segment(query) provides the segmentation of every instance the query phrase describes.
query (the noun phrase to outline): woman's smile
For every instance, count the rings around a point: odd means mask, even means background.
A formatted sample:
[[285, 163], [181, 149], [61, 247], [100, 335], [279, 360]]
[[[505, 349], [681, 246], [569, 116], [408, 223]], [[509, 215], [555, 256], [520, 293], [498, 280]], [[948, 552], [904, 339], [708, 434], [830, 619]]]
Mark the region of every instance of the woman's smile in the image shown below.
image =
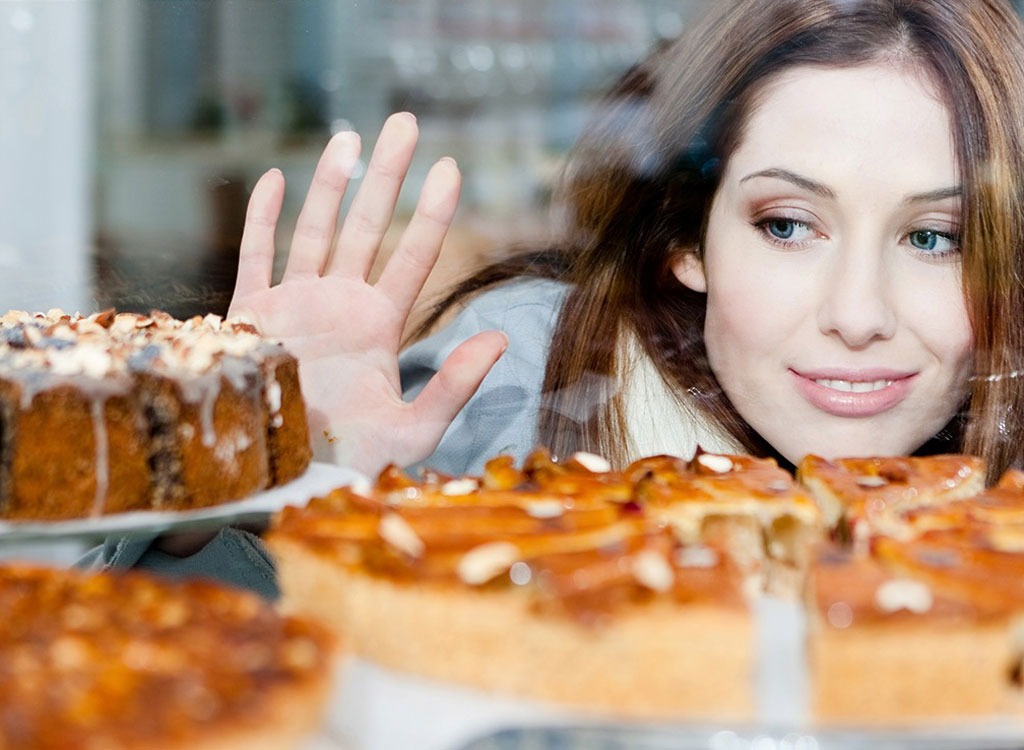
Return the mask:
[[846, 372], [830, 370], [826, 372], [790, 370], [797, 390], [813, 407], [833, 416], [850, 418], [875, 416], [898, 405], [908, 396], [913, 385], [915, 374], [910, 372], [876, 371]]

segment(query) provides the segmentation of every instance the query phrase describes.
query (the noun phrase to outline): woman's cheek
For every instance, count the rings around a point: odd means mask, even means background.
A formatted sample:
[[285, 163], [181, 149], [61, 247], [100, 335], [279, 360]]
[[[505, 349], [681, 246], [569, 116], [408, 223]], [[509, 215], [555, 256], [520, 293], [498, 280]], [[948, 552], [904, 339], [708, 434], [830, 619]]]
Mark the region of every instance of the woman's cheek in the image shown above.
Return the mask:
[[802, 300], [806, 300], [806, 291], [799, 288], [788, 275], [780, 275], [754, 270], [743, 273], [737, 269], [717, 277], [730, 280], [716, 288], [710, 290], [708, 302], [708, 335], [726, 336], [735, 341], [743, 341], [747, 347], [754, 349], [769, 348], [779, 341], [784, 332], [791, 329], [791, 320], [797, 313]]

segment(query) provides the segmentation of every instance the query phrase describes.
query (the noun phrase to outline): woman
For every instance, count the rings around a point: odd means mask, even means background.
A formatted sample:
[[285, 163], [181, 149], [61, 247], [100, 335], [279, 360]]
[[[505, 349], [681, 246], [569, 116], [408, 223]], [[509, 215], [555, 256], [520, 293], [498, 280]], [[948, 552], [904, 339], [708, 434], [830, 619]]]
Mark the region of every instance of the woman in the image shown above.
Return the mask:
[[[545, 371], [537, 440], [562, 453], [583, 448], [622, 460], [649, 447], [642, 435], [669, 422], [707, 422], [697, 433], [733, 447], [799, 461], [799, 452], [913, 452], [933, 445], [985, 455], [996, 472], [1019, 459], [1018, 391], [1013, 380], [991, 377], [1020, 370], [1021, 158], [1024, 135], [1019, 116], [1024, 86], [1020, 25], [1006, 3], [963, 0], [787, 2], [753, 0], [718, 4], [699, 26], [632, 72], [610, 96], [573, 154], [561, 194], [569, 218], [563, 241], [546, 253], [484, 272], [462, 292], [523, 274], [550, 276], [570, 287], [547, 298], [559, 310]], [[750, 118], [791, 70], [884, 70], [920, 79], [922, 99], [938, 97], [950, 127], [956, 174], [933, 188], [960, 188], [934, 237], [962, 245], [962, 262], [948, 264], [946, 276], [962, 276], [965, 311], [973, 336], [974, 369], [985, 377], [947, 387], [926, 424], [890, 441], [885, 436], [900, 426], [879, 421], [878, 448], [863, 440], [835, 445], [827, 426], [795, 423], [781, 414], [754, 415], [762, 405], [717, 349], [730, 290], [715, 282], [715, 248], [705, 246], [716, 216], [711, 207]], [[454, 208], [458, 173], [444, 160], [428, 178], [420, 211], [376, 289], [362, 285], [384, 229], [415, 139], [414, 123], [401, 116], [389, 122], [331, 259], [325, 265], [347, 166], [356, 159], [353, 135], [339, 135], [327, 150], [298, 226], [283, 284], [267, 288], [273, 226], [283, 187], [279, 174], [267, 174], [254, 191], [233, 312], [252, 318], [269, 334], [281, 337], [303, 358], [306, 393], [321, 420], [315, 437], [339, 442], [343, 459], [371, 472], [390, 459], [407, 465], [424, 459], [504, 347], [504, 337], [487, 332], [465, 343], [414, 403], [402, 403], [394, 357], [406, 313], [429, 268]], [[884, 368], [886, 358], [852, 354], [871, 343], [849, 342], [829, 353], [838, 369]], [[830, 230], [787, 218], [800, 232], [813, 232], [836, 253], [853, 253], [841, 232], [859, 230], [849, 222]], [[651, 396], [660, 400], [652, 428], [631, 417], [630, 406]], [[689, 259], [709, 265], [708, 294], [680, 268]], [[306, 290], [336, 288], [315, 315]], [[647, 370], [643, 394], [628, 389], [627, 370]], [[784, 449], [782, 434], [812, 430], [816, 433]], [[837, 157], [854, 145], [836, 137], [828, 146]], [[957, 301], [924, 300], [936, 314]], [[335, 357], [351, 363], [352, 352], [365, 353], [352, 368], [338, 367]], [[849, 420], [872, 421], [851, 406]], [[792, 157], [781, 149], [776, 160], [783, 165]], [[850, 203], [851, 212], [877, 210]], [[935, 107], [921, 116], [944, 117]]]
[[365, 283], [414, 149], [416, 124], [408, 114], [389, 118], [335, 244], [335, 220], [359, 144], [353, 134], [338, 134], [327, 147], [300, 215], [282, 282], [271, 287], [274, 235], [284, 187], [279, 171], [265, 174], [252, 193], [231, 313], [249, 318], [298, 354], [318, 454], [372, 473], [391, 461], [408, 466], [422, 461], [451, 472], [473, 470], [499, 449], [521, 454], [540, 443], [560, 454], [589, 449], [620, 463], [645, 452], [691, 453], [696, 447], [771, 455], [790, 465], [809, 452], [832, 456], [957, 450], [984, 456], [993, 475], [1021, 462], [1021, 395], [1014, 378], [1022, 368], [1024, 118], [1024, 39], [1018, 19], [1003, 0], [736, 0], [717, 4], [707, 18], [627, 75], [606, 101], [571, 156], [560, 195], [567, 227], [553, 248], [485, 270], [459, 287], [445, 305], [466, 302], [452, 324], [410, 348], [398, 364], [401, 331], [455, 212], [460, 175], [450, 159], [433, 166], [409, 228], [376, 285]]

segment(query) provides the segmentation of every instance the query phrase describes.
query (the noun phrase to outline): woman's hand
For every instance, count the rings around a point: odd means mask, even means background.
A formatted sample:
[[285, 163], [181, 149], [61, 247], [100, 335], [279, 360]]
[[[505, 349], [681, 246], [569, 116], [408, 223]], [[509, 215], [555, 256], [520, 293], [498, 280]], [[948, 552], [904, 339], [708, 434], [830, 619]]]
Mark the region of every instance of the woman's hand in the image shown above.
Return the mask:
[[282, 281], [271, 286], [276, 227], [284, 194], [284, 176], [276, 169], [262, 175], [251, 195], [242, 239], [238, 275], [229, 314], [252, 321], [263, 334], [280, 340], [299, 359], [301, 383], [309, 412], [311, 437], [316, 458], [351, 466], [372, 476], [390, 461], [405, 466], [427, 457], [508, 344], [504, 334], [492, 331], [477, 334], [459, 346], [413, 402], [402, 400], [397, 357], [402, 333], [411, 308], [435, 262], [456, 209], [461, 178], [454, 160], [443, 158], [428, 173], [413, 217], [375, 284], [366, 282], [393, 214], [400, 189], [413, 155], [418, 133], [414, 116], [405, 113], [392, 115], [384, 125], [361, 184], [336, 237], [340, 206], [361, 148], [357, 134], [347, 132], [334, 135], [321, 157], [296, 226]]

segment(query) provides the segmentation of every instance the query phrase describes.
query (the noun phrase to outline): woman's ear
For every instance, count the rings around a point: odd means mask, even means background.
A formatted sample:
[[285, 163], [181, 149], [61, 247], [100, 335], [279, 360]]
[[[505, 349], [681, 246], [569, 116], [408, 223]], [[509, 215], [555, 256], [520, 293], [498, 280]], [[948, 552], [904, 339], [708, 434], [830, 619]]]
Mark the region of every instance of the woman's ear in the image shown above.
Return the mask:
[[702, 262], [695, 249], [683, 251], [672, 263], [671, 268], [674, 275], [683, 285], [696, 292], [707, 293], [707, 283]]

